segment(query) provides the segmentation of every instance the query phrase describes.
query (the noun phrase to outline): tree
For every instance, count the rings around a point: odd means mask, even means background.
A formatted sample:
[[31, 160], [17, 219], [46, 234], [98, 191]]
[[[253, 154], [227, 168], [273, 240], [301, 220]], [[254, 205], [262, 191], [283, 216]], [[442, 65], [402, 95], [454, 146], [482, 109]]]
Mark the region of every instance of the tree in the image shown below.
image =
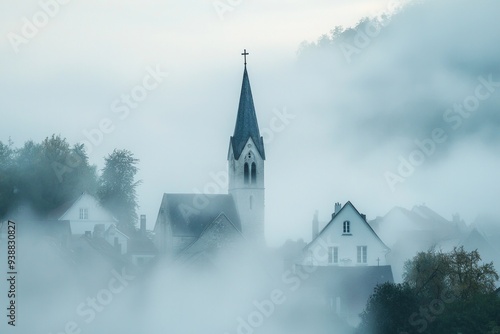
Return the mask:
[[447, 286], [447, 281], [446, 276], [449, 272], [450, 266], [447, 255], [441, 253], [437, 253], [433, 248], [425, 252], [420, 252], [411, 260], [405, 261], [403, 278], [405, 282], [421, 296], [430, 300], [434, 299], [434, 296], [440, 296], [442, 292], [446, 290]]
[[83, 145], [75, 145], [72, 149], [66, 139], [60, 136], [52, 135], [40, 143], [36, 143], [31, 140], [24, 143], [20, 149], [13, 149], [10, 142], [8, 146], [0, 143], [0, 218], [4, 217], [8, 212], [20, 205], [27, 205], [38, 215], [45, 217], [47, 213], [68, 201], [73, 200], [83, 192], [95, 194], [97, 187], [97, 180], [96, 167], [89, 164]]
[[408, 320], [410, 316], [419, 307], [419, 300], [414, 290], [407, 284], [401, 284], [385, 283], [376, 287], [373, 294], [369, 299], [366, 307], [361, 316], [361, 323], [357, 330], [361, 334], [387, 334], [392, 333], [396, 334], [403, 333], [411, 333], [416, 332], [415, 329]]
[[12, 143], [9, 141], [8, 145], [3, 144], [0, 140], [0, 218], [6, 215], [8, 211], [13, 205], [15, 202], [15, 192], [16, 192], [14, 179], [13, 174], [15, 173], [14, 158], [14, 151], [12, 148]]
[[448, 253], [438, 252], [434, 249], [419, 253], [412, 259], [405, 263], [404, 284], [387, 283], [376, 288], [361, 316], [360, 333], [393, 333], [397, 334], [406, 333], [420, 333], [424, 332], [429, 334], [452, 333], [472, 334], [479, 333], [493, 334], [500, 330], [500, 299], [495, 291], [495, 284], [499, 277], [492, 263], [481, 264], [481, 258], [477, 250], [469, 252], [460, 247]]
[[457, 298], [463, 301], [468, 299], [475, 295], [492, 293], [495, 288], [495, 284], [499, 277], [492, 263], [481, 264], [481, 257], [477, 250], [469, 252], [465, 251], [463, 247], [455, 247], [452, 252], [448, 253], [437, 252], [433, 249], [426, 252], [420, 252], [412, 260], [405, 262], [405, 268], [404, 281], [416, 290], [418, 294], [427, 299], [431, 299], [439, 298], [444, 292], [449, 291]]
[[135, 158], [131, 152], [127, 150], [115, 150], [105, 160], [105, 166], [103, 169], [99, 184], [98, 195], [101, 203], [104, 207], [108, 208], [119, 221], [119, 228], [126, 232], [130, 232], [134, 229], [137, 222], [137, 215], [136, 211], [138, 207], [136, 189], [141, 181], [135, 181], [135, 176], [138, 170], [137, 164], [139, 160]]

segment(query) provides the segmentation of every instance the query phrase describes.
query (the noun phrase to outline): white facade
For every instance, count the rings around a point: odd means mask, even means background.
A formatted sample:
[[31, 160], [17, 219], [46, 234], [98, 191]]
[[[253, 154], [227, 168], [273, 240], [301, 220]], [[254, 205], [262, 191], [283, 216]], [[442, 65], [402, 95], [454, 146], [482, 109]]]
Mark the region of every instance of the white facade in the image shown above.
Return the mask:
[[301, 265], [328, 266], [379, 266], [386, 265], [386, 255], [390, 250], [376, 234], [366, 221], [365, 217], [361, 215], [351, 203], [347, 202], [337, 213], [333, 215], [332, 219], [319, 234], [307, 247], [301, 261]]
[[93, 232], [95, 224], [103, 224], [106, 231], [112, 224], [116, 224], [117, 220], [111, 214], [99, 204], [98, 200], [89, 194], [83, 193], [57, 220], [68, 220], [70, 223], [71, 231], [72, 235], [76, 236], [85, 234], [85, 232]]
[[242, 231], [243, 235], [250, 240], [254, 240], [258, 242], [264, 242], [265, 199], [264, 176], [264, 160], [261, 156], [252, 139], [253, 138], [249, 138], [239, 158], [235, 158], [231, 144], [229, 148], [228, 161], [228, 192], [233, 196], [240, 218]]

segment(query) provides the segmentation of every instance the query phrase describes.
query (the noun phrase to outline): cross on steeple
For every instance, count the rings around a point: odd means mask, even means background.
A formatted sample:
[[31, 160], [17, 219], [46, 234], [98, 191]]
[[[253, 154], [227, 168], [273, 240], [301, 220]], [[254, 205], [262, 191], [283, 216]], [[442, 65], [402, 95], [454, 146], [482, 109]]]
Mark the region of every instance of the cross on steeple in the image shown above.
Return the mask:
[[245, 48], [243, 53], [240, 54], [244, 56], [244, 64], [246, 67], [247, 63], [246, 56], [250, 54], [246, 51], [246, 50]]

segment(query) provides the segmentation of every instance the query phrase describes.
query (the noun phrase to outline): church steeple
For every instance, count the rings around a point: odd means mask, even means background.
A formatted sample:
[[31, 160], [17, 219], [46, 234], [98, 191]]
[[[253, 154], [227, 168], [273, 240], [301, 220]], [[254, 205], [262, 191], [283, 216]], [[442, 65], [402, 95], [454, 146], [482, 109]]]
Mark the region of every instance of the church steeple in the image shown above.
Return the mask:
[[245, 56], [245, 65], [234, 134], [230, 138], [230, 142], [228, 154], [228, 191], [232, 196], [237, 207], [241, 222], [243, 235], [249, 240], [255, 241], [261, 244], [265, 243], [264, 234], [265, 205], [264, 172], [265, 155], [263, 139], [260, 134], [246, 65], [246, 50], [241, 54]]
[[251, 138], [262, 159], [265, 159], [265, 154], [263, 142], [263, 138], [261, 137], [256, 116], [250, 84], [247, 69], [245, 63], [241, 92], [236, 123], [234, 133], [231, 139], [231, 143], [234, 155], [238, 160], [249, 138]]

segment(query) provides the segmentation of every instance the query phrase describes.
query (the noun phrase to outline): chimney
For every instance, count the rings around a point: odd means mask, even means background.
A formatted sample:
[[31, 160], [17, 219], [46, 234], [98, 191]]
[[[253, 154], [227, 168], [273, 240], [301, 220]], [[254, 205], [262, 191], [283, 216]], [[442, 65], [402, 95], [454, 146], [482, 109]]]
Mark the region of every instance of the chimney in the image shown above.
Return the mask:
[[146, 215], [140, 215], [140, 232], [145, 235], [146, 233]]
[[361, 218], [362, 217], [365, 222], [366, 220], [366, 214], [361, 214]]
[[332, 215], [332, 220], [336, 214], [339, 214], [337, 213], [341, 210], [342, 206], [339, 202], [336, 202], [335, 205], [334, 209], [334, 213]]
[[315, 239], [319, 233], [319, 227], [318, 214], [318, 210], [316, 210], [313, 218], [312, 227], [312, 239]]

